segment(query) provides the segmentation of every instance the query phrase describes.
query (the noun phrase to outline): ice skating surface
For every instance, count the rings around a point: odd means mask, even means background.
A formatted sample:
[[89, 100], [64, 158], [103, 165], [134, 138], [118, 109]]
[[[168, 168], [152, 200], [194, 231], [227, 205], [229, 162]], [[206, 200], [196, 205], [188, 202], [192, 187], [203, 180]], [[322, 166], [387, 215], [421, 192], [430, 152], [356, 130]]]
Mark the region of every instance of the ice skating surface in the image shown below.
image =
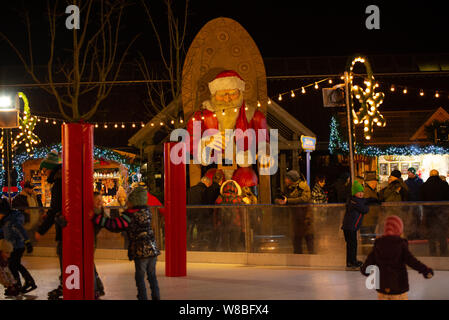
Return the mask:
[[[157, 262], [157, 273], [161, 295], [161, 299], [168, 300], [326, 300], [330, 299], [343, 300], [373, 300], [377, 299], [376, 291], [365, 289], [365, 279], [358, 271], [330, 270], [322, 270], [292, 267], [272, 267], [220, 264], [188, 263], [186, 277], [165, 277], [165, 262]], [[95, 260], [97, 269], [104, 284], [106, 295], [100, 298], [104, 300], [135, 300], [137, 294], [134, 277], [134, 262], [122, 260]], [[29, 269], [36, 281], [38, 288], [27, 295], [22, 299], [47, 300], [47, 293], [57, 287], [59, 273], [57, 259], [44, 257], [23, 257], [23, 264]], [[409, 270], [409, 277], [410, 287], [409, 300], [449, 299], [449, 271], [436, 271], [434, 278], [427, 280], [415, 271]], [[0, 299], [4, 299], [4, 290], [0, 290]]]

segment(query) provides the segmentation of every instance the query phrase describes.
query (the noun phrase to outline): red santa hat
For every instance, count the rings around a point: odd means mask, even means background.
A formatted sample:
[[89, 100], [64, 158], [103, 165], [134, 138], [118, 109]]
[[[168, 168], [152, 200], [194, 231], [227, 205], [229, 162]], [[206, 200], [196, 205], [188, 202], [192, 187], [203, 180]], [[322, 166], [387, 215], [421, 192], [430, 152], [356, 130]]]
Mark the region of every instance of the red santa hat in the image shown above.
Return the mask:
[[403, 233], [403, 223], [400, 217], [399, 217], [395, 215], [391, 215], [393, 216], [389, 216], [385, 219], [384, 230], [384, 235], [388, 235], [399, 236]]
[[242, 93], [245, 89], [245, 83], [244, 81], [237, 72], [230, 70], [225, 71], [221, 72], [208, 84], [211, 94], [213, 95], [219, 90], [224, 90], [239, 89]]

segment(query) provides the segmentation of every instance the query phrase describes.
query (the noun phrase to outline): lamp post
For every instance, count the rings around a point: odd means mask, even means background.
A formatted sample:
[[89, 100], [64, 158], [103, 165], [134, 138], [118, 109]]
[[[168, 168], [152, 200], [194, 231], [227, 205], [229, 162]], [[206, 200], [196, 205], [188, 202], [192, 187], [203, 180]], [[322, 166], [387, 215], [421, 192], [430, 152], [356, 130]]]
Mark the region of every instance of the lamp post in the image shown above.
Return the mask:
[[18, 128], [19, 126], [19, 112], [20, 108], [19, 101], [19, 96], [16, 94], [14, 102], [10, 96], [0, 96], [0, 128], [5, 129], [6, 157], [6, 163], [7, 165], [5, 169], [7, 173], [8, 193], [8, 200], [11, 205], [11, 166], [11, 158], [12, 153], [11, 146], [11, 129]]

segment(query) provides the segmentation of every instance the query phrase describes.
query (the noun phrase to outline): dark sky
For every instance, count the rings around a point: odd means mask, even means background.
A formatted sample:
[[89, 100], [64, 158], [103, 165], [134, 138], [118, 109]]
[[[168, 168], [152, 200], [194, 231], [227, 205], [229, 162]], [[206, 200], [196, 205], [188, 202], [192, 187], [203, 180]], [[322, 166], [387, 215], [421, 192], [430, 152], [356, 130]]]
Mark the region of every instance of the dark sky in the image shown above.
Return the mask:
[[[402, 1], [377, 2], [353, 1], [252, 1], [248, 0], [208, 1], [192, 0], [189, 6], [187, 37], [187, 48], [201, 28], [209, 21], [217, 17], [227, 17], [235, 19], [246, 29], [253, 38], [264, 58], [281, 57], [349, 56], [357, 52], [368, 54], [400, 54], [449, 53], [449, 42], [446, 38], [449, 31], [449, 21], [446, 9], [440, 1], [426, 1], [419, 4]], [[20, 17], [26, 10], [30, 12], [33, 36], [33, 49], [37, 63], [45, 63], [48, 56], [48, 27], [45, 16], [46, 0], [19, 0], [9, 2], [3, 1], [0, 13], [0, 31], [6, 34], [23, 50], [26, 46], [26, 32]], [[148, 60], [159, 61], [159, 52], [152, 29], [147, 20], [138, 0], [126, 1], [129, 6], [124, 17], [121, 36], [124, 43], [137, 33], [142, 34], [130, 51], [129, 60], [134, 59], [140, 50]], [[313, 130], [317, 131], [328, 126], [328, 118], [319, 116], [324, 120], [320, 124], [313, 120], [318, 118], [309, 112], [303, 112], [311, 105], [321, 102], [319, 93], [306, 99], [295, 102], [284, 102], [284, 107]], [[129, 112], [123, 113], [102, 109], [97, 116], [98, 121], [120, 121], [126, 116], [147, 122], [138, 103], [140, 98], [133, 93], [133, 106], [128, 106]], [[163, 39], [166, 39], [166, 9], [162, 0], [150, 0], [151, 10]], [[366, 30], [365, 21], [368, 16], [364, 11], [369, 4], [378, 4], [380, 11], [380, 30]], [[0, 65], [20, 65], [20, 61], [7, 45], [0, 40]], [[268, 88], [270, 93], [293, 87], [293, 83], [269, 83]], [[175, 0], [174, 9], [182, 21], [184, 1]], [[66, 45], [71, 38], [63, 33], [68, 31], [61, 29], [57, 39]], [[61, 28], [64, 24], [66, 2], [61, 1]], [[119, 93], [114, 93], [108, 101], [121, 99], [125, 104], [128, 100]], [[24, 74], [15, 74], [19, 80], [28, 81]], [[57, 56], [64, 59], [65, 51], [60, 51]], [[434, 100], [429, 100], [425, 105], [433, 107]], [[46, 112], [53, 107], [47, 105], [41, 109]], [[118, 134], [125, 144], [128, 137]], [[401, 103], [402, 99], [395, 99], [393, 103]], [[0, 76], [0, 82], [6, 80]], [[133, 132], [126, 132], [129, 137]]]

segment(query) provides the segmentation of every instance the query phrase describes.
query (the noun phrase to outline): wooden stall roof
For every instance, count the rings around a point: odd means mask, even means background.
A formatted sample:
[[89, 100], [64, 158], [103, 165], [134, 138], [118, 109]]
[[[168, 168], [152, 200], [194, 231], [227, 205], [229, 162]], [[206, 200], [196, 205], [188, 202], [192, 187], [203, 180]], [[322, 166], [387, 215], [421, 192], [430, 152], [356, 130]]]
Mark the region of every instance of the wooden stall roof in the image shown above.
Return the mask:
[[[427, 140], [425, 133], [425, 126], [436, 120], [444, 121], [449, 119], [449, 114], [441, 107], [435, 110], [416, 110], [394, 111], [381, 111], [386, 121], [386, 127], [374, 127], [373, 134], [370, 141], [364, 139], [363, 129], [363, 125], [356, 125], [356, 137], [357, 141], [363, 141], [365, 145], [396, 145], [419, 144], [429, 144], [433, 142]], [[345, 112], [339, 112], [338, 116], [340, 124], [340, 134], [345, 137], [347, 136], [347, 121]]]
[[[129, 145], [144, 149], [148, 148], [153, 149], [158, 148], [162, 148], [161, 143], [167, 141], [171, 130], [170, 127], [164, 126], [159, 126], [160, 122], [169, 123], [174, 116], [178, 109], [179, 98], [172, 102], [153, 118], [141, 129], [133, 136], [129, 140]], [[267, 105], [267, 122], [269, 129], [279, 129], [279, 140], [286, 142], [293, 140], [293, 136], [295, 133], [299, 137], [302, 135], [317, 137], [314, 133], [274, 101], [272, 103]], [[185, 128], [186, 123], [185, 121], [182, 127]], [[154, 126], [149, 125], [154, 122]]]

